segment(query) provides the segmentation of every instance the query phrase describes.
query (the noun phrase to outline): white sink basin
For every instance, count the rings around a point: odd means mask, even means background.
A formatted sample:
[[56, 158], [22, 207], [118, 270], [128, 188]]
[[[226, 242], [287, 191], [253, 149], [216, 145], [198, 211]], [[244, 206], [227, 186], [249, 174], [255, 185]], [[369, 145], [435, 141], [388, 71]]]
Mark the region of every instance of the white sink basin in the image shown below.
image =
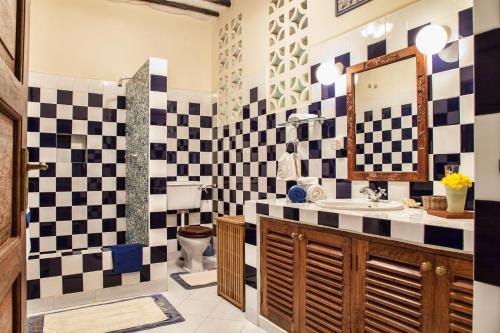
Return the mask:
[[402, 210], [404, 207], [402, 203], [394, 201], [386, 201], [382, 200], [379, 202], [372, 202], [366, 199], [327, 199], [323, 200], [318, 200], [315, 204], [320, 207], [333, 209], [340, 210], [347, 210], [370, 211], [389, 211]]

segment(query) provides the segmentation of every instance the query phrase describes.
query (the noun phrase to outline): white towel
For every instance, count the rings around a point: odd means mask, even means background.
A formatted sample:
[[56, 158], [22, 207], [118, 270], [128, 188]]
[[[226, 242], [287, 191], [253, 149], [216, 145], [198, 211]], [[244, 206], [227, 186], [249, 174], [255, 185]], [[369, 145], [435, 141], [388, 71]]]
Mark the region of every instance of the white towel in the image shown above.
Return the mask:
[[296, 173], [295, 178], [295, 180], [301, 177], [301, 162], [300, 155], [297, 153], [293, 153], [295, 168]]
[[285, 152], [278, 161], [277, 176], [278, 180], [282, 180], [286, 181], [291, 180], [296, 180], [300, 177], [301, 171], [301, 163], [298, 154], [294, 153], [292, 154]]
[[319, 181], [317, 177], [301, 177], [297, 179], [297, 184], [303, 187], [307, 192], [307, 188], [312, 185], [316, 185], [319, 184]]
[[315, 202], [324, 198], [325, 198], [325, 193], [321, 185], [315, 184], [311, 184], [313, 185], [308, 186], [307, 191], [307, 200], [311, 202]]

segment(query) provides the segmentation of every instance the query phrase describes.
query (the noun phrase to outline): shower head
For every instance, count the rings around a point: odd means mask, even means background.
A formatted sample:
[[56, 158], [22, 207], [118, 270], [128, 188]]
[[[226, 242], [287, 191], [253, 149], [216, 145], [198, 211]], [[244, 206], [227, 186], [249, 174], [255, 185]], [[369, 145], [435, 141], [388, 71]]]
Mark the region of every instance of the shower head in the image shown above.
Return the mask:
[[124, 78], [120, 78], [117, 85], [119, 86], [117, 87], [122, 87], [125, 80], [126, 81], [127, 81], [131, 79], [130, 77], [122, 77]]

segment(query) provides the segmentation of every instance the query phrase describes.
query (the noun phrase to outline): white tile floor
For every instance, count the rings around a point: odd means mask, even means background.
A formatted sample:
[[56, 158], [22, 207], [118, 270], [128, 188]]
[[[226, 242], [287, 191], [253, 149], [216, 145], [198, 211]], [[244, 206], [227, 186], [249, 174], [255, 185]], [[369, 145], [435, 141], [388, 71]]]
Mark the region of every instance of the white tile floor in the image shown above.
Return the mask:
[[[168, 291], [162, 293], [184, 318], [184, 322], [164, 326], [149, 330], [144, 330], [140, 332], [155, 333], [219, 333], [266, 333], [266, 331], [256, 326], [245, 319], [245, 314], [237, 308], [222, 298], [217, 295], [216, 286], [209, 287], [191, 290], [187, 290], [182, 287], [174, 280], [169, 275], [182, 270], [175, 262], [168, 262]], [[70, 309], [75, 307], [65, 308]]]
[[[142, 332], [155, 333], [190, 333], [195, 332], [212, 333], [264, 333], [266, 332], [245, 319], [245, 314], [228, 302], [217, 295], [216, 286], [191, 290], [187, 290], [182, 287], [173, 279], [169, 278], [169, 290], [163, 294], [167, 299], [181, 314], [185, 318], [184, 322], [165, 326]], [[181, 270], [174, 262], [169, 262], [168, 271], [170, 274]]]

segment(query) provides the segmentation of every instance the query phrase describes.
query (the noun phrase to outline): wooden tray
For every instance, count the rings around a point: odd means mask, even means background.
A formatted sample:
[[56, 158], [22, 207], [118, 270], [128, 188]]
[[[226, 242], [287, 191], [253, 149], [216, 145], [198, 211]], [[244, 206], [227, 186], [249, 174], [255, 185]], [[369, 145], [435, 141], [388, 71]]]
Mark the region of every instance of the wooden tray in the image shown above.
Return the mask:
[[428, 209], [427, 212], [428, 214], [444, 218], [451, 219], [473, 219], [474, 217], [474, 212], [472, 211], [465, 211], [462, 213], [451, 213], [446, 210], [436, 210]]

